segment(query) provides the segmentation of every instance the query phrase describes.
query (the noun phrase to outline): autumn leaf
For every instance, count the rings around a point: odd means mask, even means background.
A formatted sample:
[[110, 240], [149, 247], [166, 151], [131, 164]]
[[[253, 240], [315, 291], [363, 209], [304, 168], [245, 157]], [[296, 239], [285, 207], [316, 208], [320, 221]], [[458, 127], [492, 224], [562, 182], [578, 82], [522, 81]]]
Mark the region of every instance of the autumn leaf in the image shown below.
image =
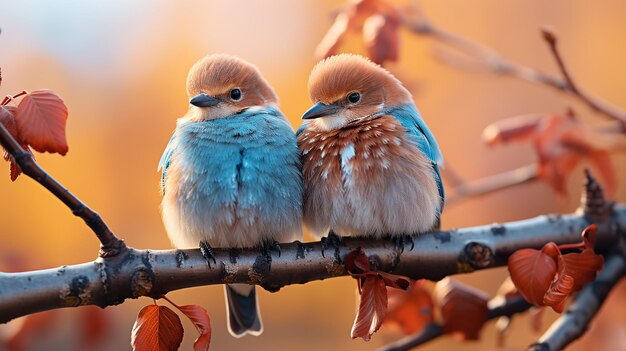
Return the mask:
[[[594, 253], [596, 226], [591, 224], [582, 233], [582, 242], [575, 244], [567, 244], [559, 246], [551, 242], [545, 245], [541, 250], [525, 249], [516, 251], [509, 259], [508, 266], [512, 281], [526, 300], [534, 305], [551, 307], [560, 314], [563, 310], [565, 300], [573, 293], [580, 290], [584, 285], [594, 280], [597, 272], [603, 268], [603, 257]], [[563, 250], [581, 250], [581, 252], [573, 252], [562, 254]]]
[[349, 33], [362, 33], [365, 47], [369, 58], [378, 63], [382, 63], [389, 60], [394, 61], [398, 58], [398, 29], [399, 21], [397, 8], [383, 0], [355, 0], [347, 3], [337, 14], [334, 22], [315, 50], [315, 58], [322, 59], [337, 54], [341, 45]]
[[558, 247], [552, 242], [545, 245], [542, 250], [528, 249], [522, 249], [517, 251], [510, 256], [508, 260], [508, 269], [512, 280], [522, 296], [529, 302], [536, 305], [542, 305], [545, 293], [547, 292], [557, 271], [557, 265], [556, 258], [559, 254]]
[[407, 291], [391, 288], [387, 288], [388, 302], [388, 307], [384, 323], [385, 326], [398, 326], [405, 335], [412, 334], [420, 331], [428, 324], [432, 323], [434, 319], [433, 312], [433, 301], [430, 292], [424, 287], [425, 283], [422, 279], [414, 282]]
[[371, 276], [364, 279], [364, 282], [361, 287], [361, 291], [359, 307], [351, 332], [352, 339], [360, 337], [366, 341], [370, 340], [372, 335], [379, 329], [385, 316], [387, 307], [387, 292], [384, 280]]
[[351, 334], [352, 338], [362, 337], [365, 341], [369, 341], [372, 335], [380, 328], [387, 309], [387, 286], [394, 288], [407, 289], [410, 285], [410, 280], [405, 277], [378, 271], [371, 271], [369, 259], [362, 249], [360, 248], [347, 254], [344, 260], [345, 269], [357, 280], [360, 295], [359, 308], [352, 329]]
[[[26, 145], [18, 139], [17, 132], [17, 126], [15, 120], [14, 115], [16, 108], [12, 106], [2, 105], [0, 108], [0, 122], [7, 130], [13, 137], [26, 151], [30, 152], [27, 145]], [[3, 156], [4, 160], [11, 162], [10, 169], [10, 177], [12, 181], [15, 181], [21, 172], [20, 168], [14, 161], [11, 157], [8, 152], [4, 151]]]
[[140, 351], [166, 351], [177, 350], [182, 341], [184, 331], [179, 317], [169, 307], [152, 304], [144, 307], [139, 313], [132, 330], [131, 343], [133, 350]]
[[194, 351], [204, 351], [209, 350], [209, 347], [211, 339], [211, 328], [209, 315], [205, 309], [198, 305], [184, 305], [180, 306], [176, 306], [182, 313], [190, 319], [200, 334], [200, 336], [194, 341]]
[[374, 62], [382, 65], [387, 61], [397, 61], [399, 49], [399, 35], [398, 31], [399, 21], [397, 16], [387, 16], [378, 14], [368, 18], [365, 22], [363, 28], [363, 38], [367, 56]]
[[486, 294], [481, 291], [450, 278], [445, 278], [437, 283], [435, 287], [434, 294], [436, 304], [440, 307], [444, 331], [458, 336], [463, 340], [477, 340], [483, 325], [487, 320], [488, 306], [487, 307], [488, 299]]
[[16, 108], [12, 106], [2, 105], [0, 107], [0, 122], [17, 141], [17, 128], [14, 116], [15, 110]]
[[504, 119], [492, 124], [485, 128], [482, 134], [483, 139], [487, 145], [494, 146], [511, 142], [518, 142], [528, 140], [537, 133], [538, 126], [540, 125], [542, 119], [542, 115], [536, 114], [530, 114]]
[[491, 146], [513, 142], [522, 142], [526, 141], [532, 143], [539, 163], [539, 178], [551, 186], [558, 194], [565, 194], [567, 181], [576, 167], [583, 162], [587, 162], [597, 169], [601, 175], [607, 192], [613, 193], [617, 184], [617, 179], [615, 167], [611, 158], [611, 153], [620, 150], [626, 150], [626, 139], [622, 135], [601, 133], [593, 130], [579, 121], [572, 112], [568, 111], [564, 114], [534, 114], [514, 117], [502, 120], [492, 124], [483, 131], [483, 138], [487, 144]]
[[[550, 286], [544, 295], [541, 305], [546, 306], [552, 307], [554, 311], [558, 313], [562, 313], [564, 309], [564, 303], [566, 298], [571, 294], [574, 283], [574, 279], [571, 275], [563, 274], [559, 274], [556, 279], [552, 282]], [[561, 260], [563, 256], [559, 256], [559, 260]]]
[[352, 275], [356, 275], [365, 273], [370, 271], [370, 265], [369, 260], [367, 256], [362, 249], [359, 248], [358, 250], [354, 250], [347, 254], [344, 259], [344, 264], [347, 271]]
[[55, 93], [49, 90], [35, 90], [26, 94], [20, 102], [15, 112], [15, 117], [19, 139], [24, 143], [29, 145], [38, 152], [45, 152], [58, 153], [62, 155], [66, 154], [68, 150], [68, 146], [65, 134], [65, 130], [68, 111], [62, 99]]

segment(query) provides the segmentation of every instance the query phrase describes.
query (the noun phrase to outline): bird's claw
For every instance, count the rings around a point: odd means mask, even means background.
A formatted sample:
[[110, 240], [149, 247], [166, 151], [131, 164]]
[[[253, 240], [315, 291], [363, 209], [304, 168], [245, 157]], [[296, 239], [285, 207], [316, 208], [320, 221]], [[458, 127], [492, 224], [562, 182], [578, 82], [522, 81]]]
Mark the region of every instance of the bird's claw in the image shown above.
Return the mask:
[[340, 246], [342, 243], [342, 238], [332, 231], [330, 231], [327, 237], [322, 237], [321, 240], [322, 255], [325, 259], [325, 250], [331, 247], [334, 249], [334, 256], [337, 262], [341, 263], [340, 252]]
[[271, 255], [271, 251], [275, 251], [278, 253], [278, 257], [281, 257], [282, 252], [281, 247], [279, 242], [274, 240], [265, 240], [261, 245], [261, 254], [265, 257], [268, 262], [272, 261]]
[[214, 256], [214, 251], [212, 247], [205, 241], [200, 241], [199, 245], [200, 251], [202, 255], [206, 261], [210, 269], [212, 260], [214, 264], [216, 264], [216, 260]]
[[410, 235], [403, 235], [401, 236], [395, 236], [392, 238], [395, 248], [401, 252], [403, 252], [406, 245], [410, 243], [410, 247], [409, 251], [412, 251], [414, 248], [414, 241], [412, 236]]

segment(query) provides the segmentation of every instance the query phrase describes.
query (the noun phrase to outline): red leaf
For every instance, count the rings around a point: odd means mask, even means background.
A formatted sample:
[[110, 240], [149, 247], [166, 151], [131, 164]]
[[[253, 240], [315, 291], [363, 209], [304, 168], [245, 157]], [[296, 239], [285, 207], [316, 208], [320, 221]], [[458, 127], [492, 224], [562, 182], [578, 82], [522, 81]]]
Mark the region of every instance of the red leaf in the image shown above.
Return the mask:
[[452, 333], [460, 336], [462, 340], [477, 340], [483, 325], [487, 320], [488, 306], [487, 307], [488, 299], [485, 293], [476, 289], [449, 278], [445, 278], [436, 284], [434, 293], [435, 299], [441, 310], [444, 329], [445, 333]]
[[190, 319], [200, 334], [200, 336], [195, 340], [194, 345], [194, 351], [204, 351], [209, 350], [209, 347], [211, 339], [211, 330], [210, 319], [208, 314], [206, 310], [202, 307], [198, 305], [183, 305], [181, 306], [177, 306], [178, 309]]
[[583, 231], [582, 236], [583, 240], [582, 244], [584, 247], [583, 251], [579, 253], [575, 252], [562, 255], [562, 259], [559, 262], [559, 274], [570, 275], [573, 279], [572, 293], [578, 291], [585, 285], [595, 280], [596, 273], [603, 268], [604, 259], [603, 256], [595, 254], [594, 249], [596, 238], [597, 227], [594, 225], [590, 225]]
[[402, 331], [406, 335], [415, 333], [420, 331], [428, 324], [432, 323], [434, 319], [433, 312], [433, 301], [430, 293], [424, 286], [424, 280], [413, 282], [408, 291], [397, 289], [387, 288], [388, 300], [388, 307], [384, 323], [385, 326], [390, 326], [397, 325]]
[[68, 149], [65, 133], [66, 122], [68, 114], [68, 110], [61, 98], [53, 92], [49, 90], [36, 90], [26, 94], [19, 104], [15, 113], [15, 117], [18, 135], [23, 142], [32, 146], [32, 148], [39, 152], [46, 152], [57, 153], [64, 155], [67, 153]]
[[[572, 276], [565, 274], [559, 274], [557, 279], [553, 281], [546, 293], [543, 300], [542, 305], [552, 307], [555, 312], [559, 313], [563, 313], [565, 299], [567, 298], [572, 291], [574, 284], [574, 279]], [[562, 261], [562, 256], [559, 256], [559, 261]]]
[[370, 271], [370, 265], [368, 257], [360, 247], [358, 250], [354, 250], [347, 254], [344, 259], [344, 264], [348, 272], [353, 275], [358, 274], [362, 274]]
[[494, 123], [485, 128], [482, 135], [484, 141], [490, 146], [513, 141], [521, 141], [528, 140], [537, 133], [537, 129], [543, 115], [533, 114], [508, 118]]
[[360, 300], [358, 312], [351, 331], [351, 337], [353, 338], [362, 337], [365, 341], [369, 341], [371, 337], [380, 327], [385, 316], [387, 305], [387, 291], [383, 280], [373, 276], [369, 276], [364, 279], [364, 283], [362, 284]]
[[131, 343], [133, 350], [144, 351], [166, 351], [177, 350], [182, 341], [184, 331], [180, 319], [172, 310], [165, 306], [153, 305], [147, 305], [139, 313], [132, 330]]
[[543, 247], [541, 251], [533, 249], [526, 249], [518, 250], [509, 257], [508, 264], [508, 269], [513, 282], [523, 297], [529, 302], [536, 305], [543, 305], [544, 296], [548, 290], [557, 271], [557, 265], [556, 258], [559, 254], [558, 248], [555, 243], [550, 242]]
[[377, 271], [376, 274], [384, 281], [386, 286], [398, 289], [406, 290], [410, 288], [411, 283], [411, 279], [406, 277], [385, 272]]
[[388, 16], [380, 14], [369, 17], [365, 22], [363, 28], [363, 35], [364, 43], [368, 57], [374, 62], [382, 65], [386, 61], [397, 61], [398, 58], [399, 44], [398, 21], [397, 16]]
[[12, 106], [0, 106], [0, 121], [13, 137], [17, 140], [17, 128], [15, 120], [14, 115], [16, 108]]

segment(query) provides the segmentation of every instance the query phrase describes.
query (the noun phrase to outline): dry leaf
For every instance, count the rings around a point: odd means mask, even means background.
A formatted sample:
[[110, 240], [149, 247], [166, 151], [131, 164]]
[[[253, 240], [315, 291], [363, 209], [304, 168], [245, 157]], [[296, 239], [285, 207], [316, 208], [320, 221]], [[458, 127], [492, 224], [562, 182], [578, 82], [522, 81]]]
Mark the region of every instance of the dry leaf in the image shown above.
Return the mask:
[[[557, 275], [557, 279], [554, 280], [545, 294], [542, 303], [543, 306], [547, 306], [552, 307], [554, 311], [558, 313], [562, 313], [564, 309], [564, 303], [566, 298], [571, 294], [574, 283], [574, 279], [572, 276], [565, 274]], [[562, 256], [559, 256], [559, 260], [562, 260]]]
[[405, 335], [412, 334], [420, 331], [428, 324], [432, 323], [434, 319], [433, 312], [433, 301], [430, 293], [424, 286], [424, 280], [414, 281], [408, 291], [404, 291], [399, 289], [387, 288], [388, 300], [388, 308], [384, 323], [385, 326], [398, 326]]
[[371, 276], [365, 278], [361, 287], [361, 291], [359, 307], [351, 332], [351, 338], [361, 337], [366, 341], [370, 340], [372, 335], [379, 329], [385, 316], [387, 305], [387, 292], [385, 282], [377, 277]]
[[20, 102], [15, 112], [15, 117], [19, 139], [24, 143], [29, 145], [38, 152], [46, 152], [57, 153], [64, 155], [68, 152], [68, 147], [65, 134], [65, 130], [68, 111], [62, 99], [55, 93], [49, 90], [36, 90], [26, 94]]
[[398, 29], [399, 23], [397, 16], [386, 16], [381, 14], [377, 14], [368, 18], [365, 22], [363, 28], [363, 38], [367, 56], [374, 62], [381, 65], [388, 61], [397, 61], [399, 53], [399, 36]]
[[543, 247], [542, 250], [528, 249], [522, 249], [517, 251], [510, 256], [508, 260], [508, 269], [512, 280], [522, 296], [529, 302], [536, 305], [542, 305], [544, 297], [550, 286], [557, 271], [557, 265], [556, 258], [559, 254], [558, 248], [555, 243], [550, 242]]
[[513, 117], [501, 120], [494, 123], [485, 128], [482, 135], [483, 139], [489, 146], [493, 146], [506, 143], [525, 141], [529, 139], [536, 134], [537, 130], [542, 118], [542, 115], [536, 114], [528, 114], [530, 115], [525, 115]]
[[205, 351], [209, 349], [211, 338], [211, 328], [209, 315], [205, 309], [198, 305], [184, 305], [180, 306], [175, 306], [190, 319], [200, 334], [200, 336], [194, 341], [194, 351]]
[[184, 331], [180, 320], [176, 313], [167, 307], [153, 304], [144, 307], [139, 313], [132, 330], [131, 343], [134, 351], [170, 351], [178, 349], [182, 341]]
[[539, 177], [553, 188], [558, 194], [565, 194], [567, 181], [576, 167], [583, 161], [589, 162], [601, 175], [605, 188], [609, 194], [614, 192], [617, 185], [616, 171], [610, 155], [614, 152], [626, 149], [626, 138], [622, 135], [614, 135], [597, 132], [582, 124], [570, 111], [565, 114], [535, 114], [513, 117], [499, 121], [487, 127], [483, 133], [483, 139], [490, 145], [496, 145], [504, 143], [528, 141], [532, 142], [539, 162]]
[[485, 293], [467, 285], [461, 283], [448, 277], [440, 281], [436, 284], [434, 294], [436, 303], [440, 307], [444, 331], [458, 336], [463, 340], [475, 340], [479, 339], [479, 334], [484, 324], [487, 320], [488, 306], [488, 299]]

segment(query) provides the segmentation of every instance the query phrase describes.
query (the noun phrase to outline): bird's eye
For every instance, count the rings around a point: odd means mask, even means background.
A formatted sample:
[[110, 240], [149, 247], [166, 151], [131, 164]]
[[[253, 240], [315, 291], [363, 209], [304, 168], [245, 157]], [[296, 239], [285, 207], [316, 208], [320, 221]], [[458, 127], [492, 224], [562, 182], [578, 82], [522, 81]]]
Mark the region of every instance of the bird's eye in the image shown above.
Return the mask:
[[347, 97], [347, 100], [351, 103], [357, 103], [361, 98], [361, 97], [360, 93], [356, 92], [352, 92], [354, 93], [350, 93]]
[[232, 89], [230, 93], [230, 97], [233, 101], [237, 101], [241, 99], [242, 95], [241, 90], [239, 89]]

